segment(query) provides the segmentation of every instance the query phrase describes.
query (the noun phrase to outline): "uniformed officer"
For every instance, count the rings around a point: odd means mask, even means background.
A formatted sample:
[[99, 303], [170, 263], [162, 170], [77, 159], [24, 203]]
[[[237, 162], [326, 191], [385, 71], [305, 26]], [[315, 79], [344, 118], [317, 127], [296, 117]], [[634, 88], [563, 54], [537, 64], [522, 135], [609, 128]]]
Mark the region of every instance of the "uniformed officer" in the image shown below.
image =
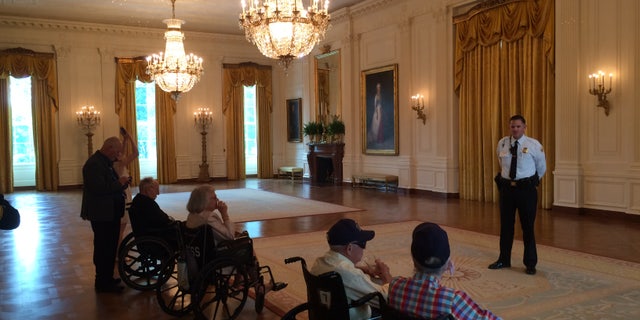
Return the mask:
[[513, 115], [509, 121], [511, 135], [503, 138], [498, 142], [497, 153], [501, 171], [495, 178], [500, 194], [499, 198], [501, 227], [500, 234], [500, 255], [497, 261], [489, 265], [489, 269], [496, 269], [507, 268], [511, 266], [511, 254], [514, 235], [515, 215], [517, 209], [520, 221], [523, 232], [524, 251], [523, 262], [526, 268], [526, 273], [532, 275], [536, 273], [537, 255], [534, 231], [534, 225], [537, 207], [537, 188], [540, 179], [546, 173], [546, 162], [543, 147], [537, 140], [524, 135], [526, 128], [526, 121], [522, 115]]

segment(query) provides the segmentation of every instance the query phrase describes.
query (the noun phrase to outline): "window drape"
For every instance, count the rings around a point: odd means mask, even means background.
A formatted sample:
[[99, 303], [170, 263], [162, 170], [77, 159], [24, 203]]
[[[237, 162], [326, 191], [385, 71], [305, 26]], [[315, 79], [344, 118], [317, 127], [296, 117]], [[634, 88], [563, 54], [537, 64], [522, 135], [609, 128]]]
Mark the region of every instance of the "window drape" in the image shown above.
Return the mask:
[[9, 84], [8, 79], [0, 76], [0, 193], [3, 194], [13, 192], [13, 182], [12, 149], [12, 130], [11, 128], [12, 120], [9, 107]]
[[527, 135], [539, 140], [545, 148], [547, 164], [547, 172], [541, 182], [540, 201], [542, 208], [550, 208], [553, 201], [553, 178], [555, 137], [554, 8], [554, 0], [522, 0], [518, 1], [490, 1], [473, 8], [468, 14], [454, 18], [456, 30], [456, 40], [454, 70], [455, 89], [459, 96], [459, 171], [460, 199], [497, 202], [498, 192], [492, 180], [498, 170], [498, 160], [495, 151], [498, 140], [508, 134], [508, 119], [515, 114], [522, 114], [527, 121]]
[[9, 95], [8, 79], [10, 75], [16, 78], [32, 77], [32, 105], [34, 145], [36, 161], [36, 191], [56, 191], [59, 183], [59, 174], [57, 156], [57, 122], [56, 117], [58, 109], [58, 95], [56, 61], [53, 53], [39, 53], [23, 48], [16, 48], [0, 51], [0, 124], [2, 128], [0, 132], [0, 193], [8, 193], [13, 191], [11, 118], [9, 104]]
[[225, 116], [227, 143], [227, 178], [233, 180], [246, 179], [244, 148], [244, 86], [251, 86], [256, 85], [257, 105], [257, 125], [258, 163], [257, 178], [273, 178], [273, 172], [271, 138], [272, 88], [272, 71], [270, 66], [264, 66], [253, 63], [243, 63], [241, 64], [223, 64], [223, 102], [222, 111]]
[[[158, 179], [159, 183], [164, 184], [175, 183], [177, 179], [177, 167], [175, 151], [175, 134], [174, 117], [176, 110], [176, 102], [171, 97], [170, 93], [164, 92], [156, 85], [155, 95], [157, 159]], [[147, 61], [143, 56], [134, 58], [116, 58], [116, 101], [115, 110], [119, 117], [119, 124], [127, 130], [133, 137], [137, 137], [135, 91], [135, 80], [148, 83], [153, 82], [146, 72]], [[129, 165], [129, 171], [135, 186], [139, 181], [140, 171], [138, 158]]]

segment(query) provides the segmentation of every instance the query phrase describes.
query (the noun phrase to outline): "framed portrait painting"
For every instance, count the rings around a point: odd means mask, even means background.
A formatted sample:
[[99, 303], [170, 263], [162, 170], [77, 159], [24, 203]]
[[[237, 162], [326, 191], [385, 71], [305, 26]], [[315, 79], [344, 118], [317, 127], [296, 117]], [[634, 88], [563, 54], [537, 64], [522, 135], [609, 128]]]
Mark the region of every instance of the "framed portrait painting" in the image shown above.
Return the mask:
[[301, 97], [296, 99], [286, 99], [287, 117], [287, 136], [289, 142], [303, 142], [302, 129], [302, 118], [301, 101]]
[[363, 153], [374, 155], [399, 155], [398, 134], [398, 64], [393, 64], [388, 66], [366, 70], [361, 72], [361, 82], [362, 120], [363, 126], [362, 131]]

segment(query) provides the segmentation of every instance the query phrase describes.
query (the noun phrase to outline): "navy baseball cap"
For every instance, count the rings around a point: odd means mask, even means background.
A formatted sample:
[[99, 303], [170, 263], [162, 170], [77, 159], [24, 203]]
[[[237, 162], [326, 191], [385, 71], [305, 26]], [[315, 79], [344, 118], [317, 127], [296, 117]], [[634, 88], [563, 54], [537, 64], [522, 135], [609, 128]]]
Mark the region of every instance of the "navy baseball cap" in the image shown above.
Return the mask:
[[327, 233], [327, 238], [329, 245], [346, 245], [352, 243], [356, 243], [365, 248], [366, 242], [373, 239], [375, 235], [375, 232], [371, 230], [363, 230], [353, 219], [341, 219], [330, 228]]
[[426, 222], [419, 225], [414, 229], [411, 250], [412, 256], [415, 261], [421, 265], [428, 268], [439, 268], [443, 266], [450, 257], [450, 247], [447, 233], [436, 224]]

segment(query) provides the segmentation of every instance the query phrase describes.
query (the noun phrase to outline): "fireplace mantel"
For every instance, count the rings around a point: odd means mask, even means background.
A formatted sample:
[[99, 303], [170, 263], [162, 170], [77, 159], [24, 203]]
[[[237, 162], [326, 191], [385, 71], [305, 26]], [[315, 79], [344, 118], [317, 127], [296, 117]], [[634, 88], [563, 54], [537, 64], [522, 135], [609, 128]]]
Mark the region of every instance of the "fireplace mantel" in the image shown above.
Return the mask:
[[313, 184], [331, 182], [335, 184], [341, 184], [343, 179], [343, 169], [342, 162], [344, 155], [344, 143], [329, 143], [311, 144], [310, 142], [307, 157], [310, 174], [310, 179]]

